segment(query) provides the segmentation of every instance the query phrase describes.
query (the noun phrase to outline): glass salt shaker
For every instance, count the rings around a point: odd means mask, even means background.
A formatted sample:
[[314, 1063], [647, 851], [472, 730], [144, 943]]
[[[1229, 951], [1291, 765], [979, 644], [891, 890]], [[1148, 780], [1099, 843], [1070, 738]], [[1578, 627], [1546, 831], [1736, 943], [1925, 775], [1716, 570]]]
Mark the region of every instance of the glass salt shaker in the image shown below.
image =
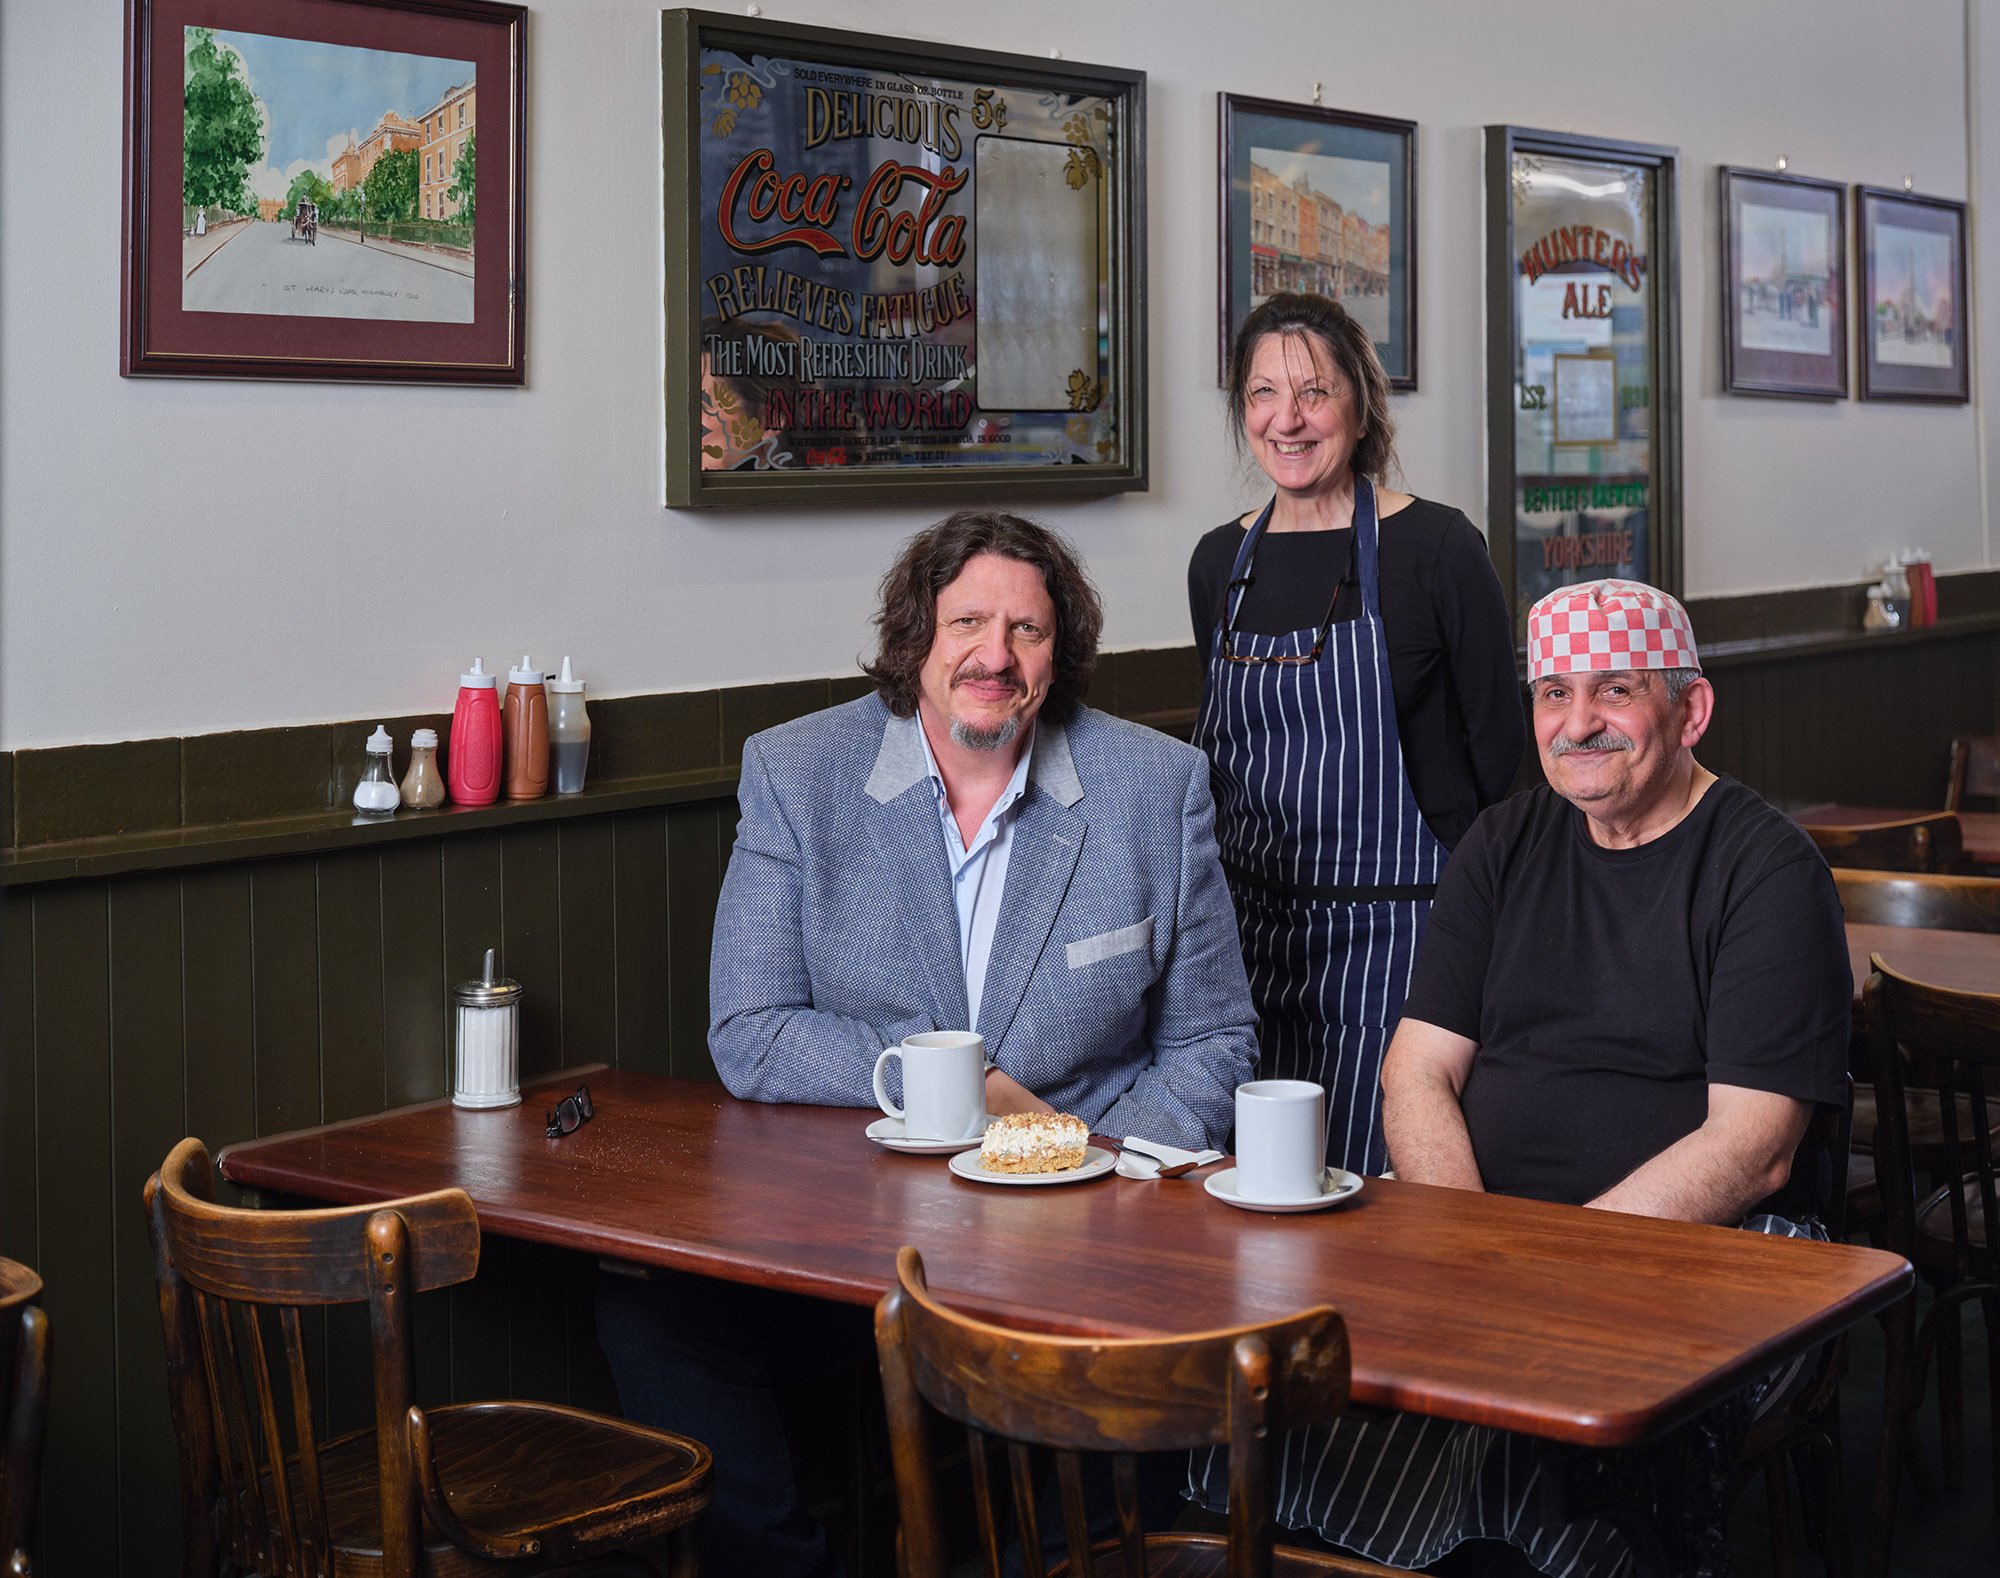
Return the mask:
[[453, 1104], [465, 1108], [497, 1108], [519, 1104], [519, 1028], [523, 988], [518, 981], [496, 975], [496, 949], [486, 950], [482, 979], [460, 982], [453, 988], [456, 1028], [456, 1073]]
[[385, 816], [393, 814], [399, 803], [400, 797], [391, 769], [392, 740], [385, 727], [379, 724], [366, 742], [367, 765], [353, 793], [353, 805], [358, 812], [370, 816]]

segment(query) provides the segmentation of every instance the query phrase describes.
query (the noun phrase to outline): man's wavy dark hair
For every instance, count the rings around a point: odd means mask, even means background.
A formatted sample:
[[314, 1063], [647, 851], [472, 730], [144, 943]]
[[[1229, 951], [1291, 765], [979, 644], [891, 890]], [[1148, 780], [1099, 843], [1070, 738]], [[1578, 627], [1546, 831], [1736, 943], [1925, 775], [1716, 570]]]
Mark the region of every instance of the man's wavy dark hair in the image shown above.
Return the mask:
[[895, 716], [908, 718], [916, 711], [922, 668], [934, 644], [937, 597], [980, 554], [991, 553], [1031, 565], [1039, 571], [1056, 611], [1053, 677], [1041, 711], [1057, 723], [1067, 722], [1085, 697], [1095, 665], [1103, 618], [1099, 595], [1073, 549], [1053, 530], [1004, 512], [965, 510], [953, 515], [913, 537], [881, 583], [877, 654], [864, 668]]

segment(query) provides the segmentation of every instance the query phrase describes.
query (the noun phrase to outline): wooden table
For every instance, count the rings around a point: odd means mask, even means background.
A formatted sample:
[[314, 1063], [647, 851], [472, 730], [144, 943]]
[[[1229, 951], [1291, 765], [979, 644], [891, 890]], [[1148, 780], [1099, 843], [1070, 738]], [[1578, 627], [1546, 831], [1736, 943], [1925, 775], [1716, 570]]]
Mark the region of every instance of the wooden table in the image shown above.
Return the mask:
[[[1804, 826], [1852, 826], [1899, 821], [1938, 813], [1938, 808], [1918, 809], [1853, 806], [1829, 803], [1809, 806], [1789, 813], [1793, 820]], [[1965, 860], [1979, 866], [2000, 865], [2000, 812], [1961, 812], [1956, 813], [1963, 833]]]
[[[1802, 1242], [1371, 1178], [1354, 1202], [1319, 1214], [1283, 1216], [1239, 1212], [1206, 1195], [1200, 1179], [1136, 1182], [1113, 1175], [1067, 1187], [1003, 1187], [960, 1180], [937, 1158], [891, 1153], [864, 1138], [867, 1111], [741, 1103], [716, 1086], [589, 1068], [534, 1081], [520, 1108], [463, 1112], [442, 1101], [228, 1148], [222, 1171], [235, 1182], [343, 1203], [379, 1200], [451, 1185], [467, 1189], [488, 1232], [865, 1306], [891, 1286], [896, 1247], [915, 1243], [940, 1296], [978, 1314], [1061, 1333], [1150, 1335], [1261, 1320], [1324, 1301], [1343, 1313], [1350, 1333], [1355, 1400], [1604, 1448], [1649, 1440], [1786, 1358], [1896, 1299], [1913, 1281], [1906, 1261], [1869, 1248]], [[568, 1139], [544, 1138], [544, 1107], [587, 1077], [598, 1116]]]
[[1962, 991], [2000, 992], [2000, 934], [1949, 931], [1910, 927], [1849, 923], [1846, 930], [1857, 1003], [1871, 970], [1870, 953], [1879, 952], [1897, 971], [1927, 983]]

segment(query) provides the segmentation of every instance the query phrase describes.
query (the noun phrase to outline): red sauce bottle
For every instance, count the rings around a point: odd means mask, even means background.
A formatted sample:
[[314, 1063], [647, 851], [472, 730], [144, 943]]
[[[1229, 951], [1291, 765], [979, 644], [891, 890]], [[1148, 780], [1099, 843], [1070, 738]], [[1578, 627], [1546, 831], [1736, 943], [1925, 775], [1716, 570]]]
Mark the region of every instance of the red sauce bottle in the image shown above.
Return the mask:
[[462, 805], [483, 805], [495, 802], [501, 786], [501, 720], [495, 686], [495, 676], [484, 671], [482, 659], [475, 658], [471, 671], [462, 675], [447, 744], [447, 778], [451, 802]]

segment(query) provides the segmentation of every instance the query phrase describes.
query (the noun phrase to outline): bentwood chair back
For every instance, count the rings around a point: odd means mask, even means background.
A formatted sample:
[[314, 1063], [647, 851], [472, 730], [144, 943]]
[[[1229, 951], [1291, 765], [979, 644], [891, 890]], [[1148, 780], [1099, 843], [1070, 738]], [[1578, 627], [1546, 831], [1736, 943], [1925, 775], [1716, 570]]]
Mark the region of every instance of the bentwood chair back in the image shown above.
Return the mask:
[[1945, 808], [1953, 813], [1970, 808], [1963, 803], [1968, 795], [1995, 809], [2000, 809], [2000, 735], [1955, 736], [1951, 748], [1950, 771]]
[[[709, 1501], [710, 1454], [699, 1442], [565, 1407], [519, 1402], [458, 1405], [427, 1411], [416, 1406], [411, 1310], [415, 1294], [468, 1281], [478, 1268], [479, 1232], [470, 1197], [456, 1188], [371, 1206], [299, 1211], [243, 1211], [214, 1203], [210, 1157], [199, 1139], [181, 1141], [145, 1188], [180, 1458], [186, 1578], [228, 1570], [313, 1578], [434, 1578], [486, 1572], [540, 1572], [552, 1567], [653, 1572], [626, 1552], [631, 1545], [666, 1536], [675, 1574], [693, 1573], [692, 1523]], [[370, 1315], [374, 1428], [322, 1442], [316, 1424], [302, 1317], [315, 1307], [366, 1303]]]
[[[988, 1578], [1000, 1578], [1003, 1545], [1017, 1538], [1027, 1578], [1042, 1578], [1045, 1571], [1036, 1508], [1037, 1470], [1053, 1457], [1072, 1574], [1227, 1574], [1232, 1578], [1333, 1573], [1383, 1578], [1396, 1570], [1353, 1558], [1273, 1547], [1270, 1456], [1282, 1431], [1331, 1420], [1346, 1408], [1350, 1355], [1343, 1322], [1331, 1308], [1314, 1308], [1275, 1322], [1159, 1340], [1084, 1339], [1043, 1336], [979, 1321], [945, 1308], [929, 1293], [919, 1252], [906, 1245], [897, 1255], [898, 1284], [876, 1306], [876, 1333], [902, 1522], [899, 1543], [904, 1578], [943, 1578], [951, 1571], [928, 1431], [931, 1412], [966, 1428], [979, 1552]], [[1136, 1454], [1198, 1447], [1226, 1448], [1230, 1483], [1229, 1536], [1141, 1533]], [[1120, 1533], [1093, 1552], [1083, 1476], [1084, 1454], [1107, 1456]], [[1011, 1502], [1011, 1523], [996, 1509]]]
[[1863, 870], [1835, 866], [1832, 873], [1847, 922], [1993, 934], [2000, 934], [2000, 877], [1906, 873]]
[[4, 1437], [0, 1437], [0, 1572], [11, 1578], [29, 1578], [34, 1570], [30, 1547], [40, 1487], [40, 1466], [49, 1397], [51, 1344], [48, 1318], [35, 1302], [43, 1283], [28, 1267], [0, 1258], [0, 1385], [0, 1420], [4, 1420]]
[[[1955, 991], [1915, 981], [1891, 969], [1877, 953], [1864, 995], [1879, 1094], [1875, 1154], [1888, 1248], [1909, 1258], [1934, 1289], [1932, 1305], [1913, 1332], [1906, 1304], [1902, 1343], [1893, 1324], [1886, 1406], [1898, 1424], [1921, 1395], [1922, 1382], [1934, 1357], [1938, 1364], [1945, 1475], [1948, 1484], [1961, 1478], [1962, 1425], [1958, 1333], [1960, 1309], [1970, 1302], [1982, 1307], [1992, 1369], [1989, 1410], [1995, 1445], [2000, 1448], [2000, 1261], [2000, 1166], [1996, 1166], [1997, 1123], [1989, 1099], [2000, 1096], [2000, 995]], [[1921, 1091], [1933, 1098], [1941, 1132], [1939, 1184], [1922, 1191], [1907, 1120], [1909, 1099]], [[1993, 1491], [2000, 1504], [2000, 1450], [1995, 1451]]]
[[1803, 824], [1831, 866], [1863, 869], [1928, 873], [1947, 870], [1963, 856], [1963, 833], [1956, 815], [1942, 812], [1878, 823], [1851, 825]]

